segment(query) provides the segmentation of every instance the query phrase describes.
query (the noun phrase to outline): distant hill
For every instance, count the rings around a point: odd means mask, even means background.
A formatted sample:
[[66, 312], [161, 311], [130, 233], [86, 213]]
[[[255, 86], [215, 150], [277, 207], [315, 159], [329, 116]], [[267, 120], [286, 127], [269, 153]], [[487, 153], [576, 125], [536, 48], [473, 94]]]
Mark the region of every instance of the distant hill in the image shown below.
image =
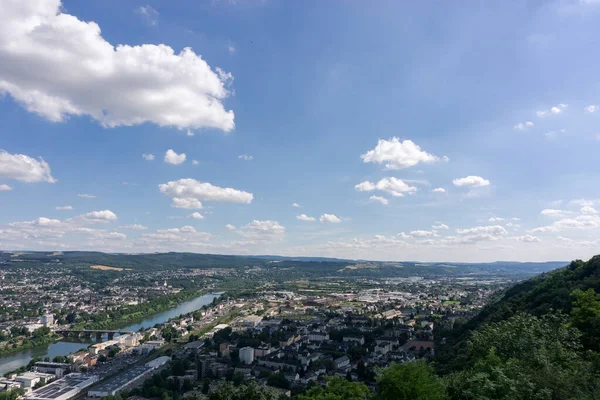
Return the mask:
[[158, 253], [109, 253], [82, 251], [48, 252], [22, 251], [14, 252], [0, 252], [0, 267], [21, 266], [37, 266], [56, 264], [74, 268], [88, 268], [92, 265], [107, 266], [128, 269], [135, 271], [181, 268], [235, 268], [254, 267], [286, 269], [288, 274], [324, 276], [357, 277], [398, 277], [421, 276], [425, 277], [446, 276], [481, 276], [518, 275], [525, 277], [548, 271], [563, 266], [566, 262], [521, 263], [515, 262], [471, 263], [382, 262], [318, 257], [287, 257], [272, 255], [242, 256], [178, 252]]

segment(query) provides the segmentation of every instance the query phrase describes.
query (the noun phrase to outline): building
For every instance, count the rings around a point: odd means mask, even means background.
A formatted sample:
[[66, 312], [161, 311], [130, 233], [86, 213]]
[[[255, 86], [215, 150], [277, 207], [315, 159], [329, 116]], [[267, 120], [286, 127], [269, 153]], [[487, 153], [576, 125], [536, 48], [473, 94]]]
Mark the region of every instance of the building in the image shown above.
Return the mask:
[[[137, 382], [147, 378], [151, 375], [155, 367], [143, 366], [139, 366], [128, 369], [109, 380], [102, 383], [87, 392], [88, 397], [96, 397], [100, 398], [112, 395], [115, 395], [121, 391], [131, 386]], [[152, 361], [159, 360], [157, 359]]]
[[26, 372], [15, 376], [14, 380], [22, 383], [23, 388], [32, 388], [39, 383], [44, 383], [49, 381], [55, 378], [54, 374], [50, 374], [41, 372]]
[[261, 323], [263, 317], [254, 315], [251, 315], [246, 317], [242, 318], [237, 321], [236, 326], [248, 328], [253, 328], [257, 326]]
[[57, 378], [62, 378], [69, 369], [70, 365], [66, 363], [46, 362], [36, 362], [33, 367], [33, 371], [38, 372], [52, 374]]
[[308, 334], [308, 338], [310, 342], [321, 342], [329, 340], [329, 334], [326, 332], [324, 332], [317, 330], [313, 331], [312, 331]]
[[24, 399], [29, 400], [67, 400], [75, 396], [83, 390], [99, 380], [99, 376], [76, 373], [71, 373], [60, 379], [55, 381], [24, 396]]
[[344, 336], [343, 338], [343, 342], [351, 342], [360, 345], [364, 345], [365, 341], [363, 336]]
[[240, 361], [244, 363], [245, 364], [249, 364], [253, 363], [254, 359], [254, 349], [251, 347], [244, 347], [239, 350], [239, 355]]
[[145, 366], [152, 368], [157, 368], [165, 364], [171, 360], [171, 357], [167, 356], [162, 356], [157, 358], [146, 363]]
[[350, 365], [350, 361], [348, 357], [347, 356], [343, 356], [334, 360], [334, 365], [336, 369], [344, 369], [349, 367]]
[[54, 323], [54, 318], [53, 314], [47, 313], [41, 316], [41, 324], [45, 327], [52, 326]]
[[260, 346], [255, 349], [254, 348], [254, 353], [255, 357], [262, 357], [266, 356], [271, 353], [273, 349], [270, 344], [261, 344]]

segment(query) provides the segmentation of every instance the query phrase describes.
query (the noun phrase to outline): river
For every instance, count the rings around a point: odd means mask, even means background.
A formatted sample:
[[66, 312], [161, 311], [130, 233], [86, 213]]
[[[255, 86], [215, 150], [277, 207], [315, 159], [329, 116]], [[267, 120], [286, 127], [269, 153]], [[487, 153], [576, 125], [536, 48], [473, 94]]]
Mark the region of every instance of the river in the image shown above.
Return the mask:
[[[82, 339], [67, 338], [54, 343], [32, 348], [18, 352], [0, 356], [0, 376], [8, 372], [28, 364], [31, 359], [37, 357], [48, 357], [51, 359], [56, 356], [64, 356], [79, 349], [86, 348], [96, 340], [92, 339]], [[182, 314], [189, 313], [199, 309], [204, 305], [210, 304], [214, 298], [219, 297], [220, 293], [210, 293], [182, 303], [168, 310], [150, 315], [138, 323], [122, 328], [125, 331], [136, 331], [143, 327], [148, 328], [167, 321]], [[105, 336], [103, 340], [107, 340]]]

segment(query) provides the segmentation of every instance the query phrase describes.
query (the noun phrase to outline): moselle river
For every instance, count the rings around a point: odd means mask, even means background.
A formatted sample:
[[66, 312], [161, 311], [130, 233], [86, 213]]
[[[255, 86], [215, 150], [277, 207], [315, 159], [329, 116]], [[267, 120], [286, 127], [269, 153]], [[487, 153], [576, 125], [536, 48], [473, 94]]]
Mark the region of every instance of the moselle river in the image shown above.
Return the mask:
[[[7, 372], [28, 364], [31, 359], [37, 357], [48, 357], [51, 359], [56, 356], [64, 356], [79, 349], [86, 348], [95, 341], [94, 339], [74, 338], [66, 338], [57, 342], [47, 345], [32, 348], [18, 352], [0, 356], [0, 376]], [[175, 307], [165, 311], [148, 316], [147, 318], [138, 323], [122, 328], [125, 331], [138, 331], [141, 327], [148, 328], [167, 321], [182, 314], [190, 313], [199, 309], [204, 305], [212, 303], [213, 299], [219, 296], [222, 293], [210, 293], [182, 303]], [[105, 336], [102, 340], [107, 340]]]

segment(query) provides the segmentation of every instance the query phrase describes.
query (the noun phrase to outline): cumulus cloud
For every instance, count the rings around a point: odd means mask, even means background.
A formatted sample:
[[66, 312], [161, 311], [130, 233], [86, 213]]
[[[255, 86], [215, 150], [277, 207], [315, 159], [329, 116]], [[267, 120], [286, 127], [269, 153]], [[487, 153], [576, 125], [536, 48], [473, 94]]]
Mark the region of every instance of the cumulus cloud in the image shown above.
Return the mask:
[[121, 226], [118, 228], [123, 229], [141, 230], [145, 230], [149, 229], [145, 226], [138, 224], [132, 224], [130, 225]]
[[378, 202], [384, 205], [388, 205], [389, 202], [387, 198], [373, 195], [368, 198], [372, 201], [377, 202]]
[[[420, 163], [433, 163], [438, 162], [442, 159], [436, 156], [423, 151], [420, 147], [410, 140], [400, 141], [399, 137], [394, 137], [389, 140], [384, 140], [380, 139], [376, 147], [361, 156], [365, 163], [373, 162], [379, 164], [385, 164], [385, 169], [394, 170], [406, 168], [414, 166]], [[448, 160], [445, 156], [443, 159]]]
[[56, 210], [73, 210], [73, 207], [69, 205], [65, 206], [58, 206], [57, 205]]
[[[49, 164], [40, 157], [39, 160], [33, 158], [22, 154], [12, 154], [0, 149], [0, 178], [11, 179], [29, 183], [44, 182], [55, 183], [56, 181], [52, 176]], [[0, 73], [0, 93], [1, 95], [2, 77]], [[0, 72], [2, 67], [2, 63], [0, 63]], [[0, 55], [2, 54], [0, 49]], [[1, 33], [2, 28], [0, 28]]]
[[530, 235], [526, 235], [522, 236], [519, 236], [511, 237], [511, 239], [522, 242], [527, 243], [539, 243], [542, 241], [538, 237]]
[[164, 157], [164, 161], [169, 164], [176, 165], [182, 164], [186, 159], [186, 154], [184, 153], [178, 154], [174, 151], [172, 149], [168, 149], [170, 150], [167, 150]]
[[523, 131], [534, 126], [534, 123], [530, 121], [525, 121], [527, 122], [520, 122], [516, 124], [515, 124], [513, 128], [516, 130]]
[[203, 207], [201, 201], [207, 201], [246, 204], [252, 203], [253, 198], [253, 194], [244, 191], [231, 188], [224, 188], [213, 185], [207, 182], [202, 182], [189, 178], [172, 181], [165, 184], [160, 184], [159, 189], [162, 193], [172, 198], [172, 206], [177, 208], [200, 209]]
[[117, 220], [117, 215], [113, 212], [109, 210], [102, 210], [100, 211], [95, 211], [84, 214], [79, 217], [85, 220], [92, 222], [108, 222]]
[[490, 185], [490, 181], [479, 176], [466, 176], [466, 177], [454, 179], [453, 182], [454, 185], [460, 187], [472, 187], [470, 188], [479, 187], [484, 187]]
[[505, 228], [499, 225], [492, 225], [488, 226], [479, 226], [471, 228], [461, 229], [456, 229], [456, 232], [461, 235], [472, 234], [482, 234], [499, 235], [503, 235], [508, 233]]
[[285, 227], [281, 225], [276, 221], [270, 220], [253, 220], [253, 221], [239, 229], [238, 233], [250, 240], [257, 242], [279, 240], [283, 239], [285, 232]]
[[81, 198], [91, 199], [96, 198], [96, 197], [97, 196], [93, 195], [90, 194], [84, 193], [76, 195]]
[[0, 191], [11, 191], [12, 189], [12, 187], [8, 185], [4, 184], [1, 184], [0, 187]]
[[197, 219], [204, 219], [204, 216], [198, 212], [194, 212], [188, 216], [188, 218]]
[[585, 111], [589, 113], [594, 113], [600, 110], [600, 106], [598, 105], [589, 105], [584, 108]]
[[444, 188], [440, 187], [439, 188], [435, 188], [431, 190], [432, 192], [437, 193], [446, 193], [446, 190]]
[[397, 236], [403, 239], [408, 239], [412, 238], [412, 236], [408, 234], [405, 233], [405, 232], [401, 232], [397, 234]]
[[550, 225], [540, 227], [532, 229], [529, 233], [548, 233], [559, 232], [567, 230], [578, 230], [600, 228], [600, 216], [593, 214], [584, 214], [573, 218], [564, 218], [554, 222]]
[[301, 206], [297, 203], [292, 203], [292, 207], [297, 208], [301, 208]]
[[445, 224], [441, 223], [440, 224], [434, 225], [432, 227], [433, 230], [448, 230], [449, 228], [449, 226]]
[[372, 191], [377, 190], [385, 192], [393, 196], [398, 197], [403, 197], [406, 193], [411, 194], [416, 192], [417, 188], [409, 185], [400, 179], [393, 177], [386, 177], [375, 183], [369, 181], [365, 181], [355, 185], [355, 189], [359, 191]]
[[580, 209], [581, 214], [588, 215], [593, 215], [598, 213], [598, 211], [592, 207], [590, 206], [585, 206]]
[[241, 159], [245, 161], [250, 161], [254, 160], [252, 155], [244, 154], [238, 156], [238, 159]]
[[540, 110], [536, 112], [536, 115], [541, 118], [550, 115], [557, 115], [562, 113], [568, 106], [567, 104], [562, 104], [562, 103], [552, 107], [548, 110]]
[[235, 226], [231, 224], [227, 224], [225, 227], [229, 230], [232, 231], [236, 230], [236, 227]]
[[413, 237], [421, 238], [426, 237], [431, 237], [436, 235], [436, 232], [432, 231], [420, 230], [415, 230], [410, 232], [410, 235]]
[[505, 220], [505, 218], [501, 217], [490, 217], [488, 220], [488, 222], [500, 222]]
[[155, 155], [153, 154], [149, 154], [146, 153], [142, 154], [142, 156], [145, 160], [150, 161], [154, 160], [155, 159]]
[[563, 217], [570, 213], [569, 211], [556, 209], [545, 209], [541, 211], [542, 215], [550, 217]]
[[162, 126], [173, 126], [179, 128], [215, 128], [228, 132], [234, 128], [234, 112], [225, 110], [222, 101], [229, 95], [228, 86], [234, 78], [218, 68], [213, 69], [189, 47], [177, 54], [170, 46], [146, 44], [133, 46], [127, 45], [114, 46], [102, 37], [100, 28], [95, 22], [85, 22], [72, 15], [61, 12], [62, 6], [59, 0], [9, 0], [3, 3], [0, 24], [0, 93], [9, 94], [26, 109], [52, 121], [63, 121], [70, 116], [90, 116], [105, 127], [128, 126], [149, 122]]
[[199, 163], [199, 161], [197, 160], [192, 160], [192, 164], [194, 165], [198, 165]]
[[325, 213], [326, 214], [322, 214], [319, 218], [319, 221], [322, 223], [339, 223], [342, 221], [337, 216], [333, 214], [329, 214]]
[[314, 217], [310, 217], [305, 214], [301, 214], [295, 217], [299, 220], [305, 221], [312, 222], [314, 222], [316, 219]]

